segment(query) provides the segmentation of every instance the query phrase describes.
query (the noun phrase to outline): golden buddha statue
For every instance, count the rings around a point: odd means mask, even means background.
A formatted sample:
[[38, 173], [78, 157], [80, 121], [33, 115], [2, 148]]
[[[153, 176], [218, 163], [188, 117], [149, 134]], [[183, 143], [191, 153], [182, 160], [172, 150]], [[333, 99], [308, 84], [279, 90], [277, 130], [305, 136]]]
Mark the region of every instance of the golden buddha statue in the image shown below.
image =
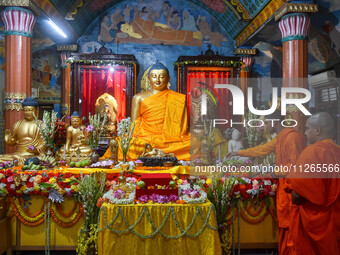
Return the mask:
[[42, 156], [45, 152], [45, 143], [42, 137], [34, 116], [38, 116], [38, 102], [32, 97], [28, 97], [22, 103], [24, 115], [24, 119], [16, 122], [13, 126], [11, 130], [5, 130], [5, 142], [9, 145], [16, 145], [16, 152], [10, 154], [6, 154], [0, 155], [0, 162], [4, 162], [14, 160], [18, 160], [19, 165], [24, 163], [27, 158], [35, 156]]
[[101, 116], [103, 119], [105, 114], [106, 116], [106, 122], [104, 128], [103, 136], [105, 137], [109, 137], [115, 132], [116, 128], [116, 123], [118, 107], [116, 99], [108, 93], [105, 93], [98, 97], [95, 104], [95, 112]]
[[166, 154], [163, 150], [155, 148], [154, 147], [153, 149], [151, 145], [147, 143], [145, 146], [144, 150], [141, 156], [144, 157], [173, 157], [175, 156], [174, 153], [172, 153]]
[[[170, 78], [168, 69], [158, 61], [157, 63], [150, 68], [149, 72], [150, 90], [136, 94], [133, 99], [132, 106], [131, 118], [135, 123], [134, 137], [137, 137], [136, 141], [130, 148], [127, 155], [127, 160], [135, 160], [142, 154], [147, 143], [153, 147], [162, 150], [166, 154], [172, 153], [180, 160], [190, 160], [190, 136], [188, 133], [187, 110], [186, 105], [186, 95], [175, 92], [167, 88]], [[109, 149], [105, 154], [103, 158], [111, 158]], [[121, 150], [119, 150], [119, 159], [122, 158]]]
[[[77, 111], [74, 111], [71, 116], [71, 126], [67, 128], [67, 138], [64, 150], [63, 146], [56, 154], [56, 160], [63, 160], [65, 155], [65, 161], [68, 163], [72, 161], [84, 160], [85, 159], [90, 159], [90, 155], [92, 151], [91, 147], [86, 143], [86, 138], [84, 134], [85, 128], [86, 127], [82, 125], [82, 121], [81, 117]], [[78, 157], [77, 153], [78, 147], [80, 152]]]

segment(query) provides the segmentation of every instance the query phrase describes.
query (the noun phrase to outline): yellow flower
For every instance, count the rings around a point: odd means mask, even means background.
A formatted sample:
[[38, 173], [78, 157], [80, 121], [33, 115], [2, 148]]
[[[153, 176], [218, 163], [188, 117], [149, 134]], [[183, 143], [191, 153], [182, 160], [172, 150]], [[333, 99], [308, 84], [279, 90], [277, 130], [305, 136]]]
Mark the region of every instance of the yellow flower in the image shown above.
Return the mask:
[[34, 188], [37, 192], [38, 191], [40, 190], [40, 186], [39, 185], [35, 185]]
[[23, 185], [20, 189], [23, 191], [27, 190], [27, 186], [25, 185]]
[[4, 178], [6, 176], [2, 173], [0, 173], [0, 180]]
[[157, 188], [158, 189], [162, 189], [162, 186], [159, 185]]
[[52, 183], [56, 183], [56, 179], [53, 177], [49, 179], [49, 183], [54, 184]]
[[207, 179], [206, 182], [207, 186], [208, 185], [212, 184], [212, 180], [211, 179]]
[[182, 179], [178, 179], [177, 182], [178, 185], [180, 185], [184, 182], [183, 181]]
[[69, 178], [65, 178], [67, 179], [63, 180], [64, 183], [67, 183], [71, 181]]
[[74, 192], [78, 192], [79, 190], [78, 186], [76, 185], [71, 185], [71, 188]]

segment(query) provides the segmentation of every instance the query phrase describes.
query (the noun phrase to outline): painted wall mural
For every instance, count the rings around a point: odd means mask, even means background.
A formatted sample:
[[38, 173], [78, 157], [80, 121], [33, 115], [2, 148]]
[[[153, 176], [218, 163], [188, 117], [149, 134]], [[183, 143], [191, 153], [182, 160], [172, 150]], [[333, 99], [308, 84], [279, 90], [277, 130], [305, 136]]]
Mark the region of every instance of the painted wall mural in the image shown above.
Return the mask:
[[59, 104], [61, 99], [61, 93], [62, 79], [60, 65], [60, 61], [56, 50], [56, 46], [43, 47], [47, 45], [43, 42], [37, 50], [33, 51], [32, 56], [32, 88], [37, 89], [39, 98], [37, 98], [39, 103], [48, 104]]
[[93, 21], [78, 42], [81, 52], [88, 53], [96, 51], [103, 45], [114, 53], [123, 54], [131, 54], [135, 55], [140, 65], [140, 70], [137, 80], [137, 92], [140, 91], [140, 82], [144, 73], [148, 67], [158, 60], [167, 66], [170, 72], [172, 89], [176, 90], [177, 74], [173, 68], [173, 64], [180, 55], [200, 55], [202, 51], [206, 51], [208, 44], [212, 45], [212, 49], [222, 55], [232, 55], [235, 48], [235, 43], [229, 36], [224, 29], [208, 12], [196, 5], [189, 2], [184, 3], [179, 0], [168, 1], [158, 0], [154, 1], [148, 0], [142, 0], [134, 2], [127, 1], [107, 10], [104, 14]]

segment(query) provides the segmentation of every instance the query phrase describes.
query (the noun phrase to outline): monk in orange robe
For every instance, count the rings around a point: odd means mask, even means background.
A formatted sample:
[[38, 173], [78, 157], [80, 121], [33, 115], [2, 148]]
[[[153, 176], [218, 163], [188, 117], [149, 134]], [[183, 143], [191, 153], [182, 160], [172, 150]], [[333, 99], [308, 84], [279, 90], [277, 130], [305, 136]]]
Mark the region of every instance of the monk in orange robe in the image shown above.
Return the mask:
[[[311, 255], [333, 255], [340, 254], [339, 245], [340, 235], [340, 175], [338, 171], [330, 171], [331, 168], [339, 170], [340, 164], [340, 146], [334, 143], [332, 139], [333, 133], [333, 121], [328, 113], [322, 112], [314, 115], [309, 118], [306, 123], [306, 135], [308, 140], [311, 145], [304, 150], [299, 157], [296, 165], [298, 170], [300, 166], [305, 170], [307, 166], [317, 167], [317, 163], [321, 167], [325, 166], [327, 171], [317, 175], [304, 172], [298, 174], [290, 174], [287, 180], [287, 185], [292, 191], [292, 201], [294, 205], [291, 208], [290, 226], [294, 247], [294, 254], [298, 255], [302, 255], [306, 254]], [[311, 178], [315, 176], [319, 178]]]
[[[179, 160], [190, 160], [190, 136], [188, 133], [188, 125], [186, 103], [186, 96], [168, 89], [167, 86], [170, 78], [168, 70], [162, 63], [157, 63], [149, 69], [149, 77], [151, 89], [135, 95], [132, 102], [132, 109], [131, 118], [135, 123], [134, 137], [138, 138], [128, 152], [127, 157], [128, 160], [134, 160], [141, 156], [144, 150], [146, 143], [150, 144], [154, 148], [163, 150], [166, 154], [170, 153], [174, 153]], [[103, 158], [107, 158], [111, 156], [111, 150], [107, 150]], [[118, 159], [122, 159], [122, 153], [119, 151]]]
[[[289, 166], [297, 161], [297, 158], [306, 146], [306, 142], [303, 134], [290, 128], [284, 128], [281, 126], [279, 121], [275, 121], [273, 126], [271, 122], [266, 122], [266, 129], [271, 133], [278, 133], [278, 135], [269, 142], [265, 144], [236, 152], [227, 153], [227, 157], [236, 156], [238, 155], [244, 157], [254, 157], [263, 156], [275, 152], [276, 154], [276, 166]], [[279, 177], [279, 184], [277, 189], [276, 198], [277, 216], [279, 228], [279, 255], [290, 255], [293, 251], [293, 243], [290, 235], [289, 224], [291, 198], [285, 191], [285, 179]], [[281, 119], [281, 116], [279, 112], [275, 112], [269, 119]]]

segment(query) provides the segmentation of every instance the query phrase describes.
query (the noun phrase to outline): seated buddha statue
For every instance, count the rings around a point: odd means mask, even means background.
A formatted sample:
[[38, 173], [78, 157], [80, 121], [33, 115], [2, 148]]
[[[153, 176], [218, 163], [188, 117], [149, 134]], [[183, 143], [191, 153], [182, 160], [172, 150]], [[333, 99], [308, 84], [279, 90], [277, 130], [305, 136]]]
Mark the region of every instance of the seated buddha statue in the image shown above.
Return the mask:
[[65, 152], [63, 146], [56, 154], [56, 160], [62, 160], [65, 154], [65, 161], [68, 163], [72, 161], [78, 161], [77, 151], [79, 147], [79, 160], [90, 159], [90, 155], [92, 151], [91, 147], [86, 143], [86, 138], [84, 133], [85, 131], [85, 126], [82, 125], [82, 121], [81, 117], [77, 111], [74, 111], [71, 116], [71, 126], [67, 128], [67, 138], [65, 146]]
[[45, 144], [38, 127], [34, 116], [38, 116], [38, 102], [32, 97], [28, 97], [22, 102], [24, 117], [24, 119], [16, 122], [13, 126], [11, 130], [6, 129], [5, 134], [5, 143], [12, 146], [16, 145], [16, 151], [13, 153], [0, 155], [0, 162], [4, 162], [14, 160], [18, 160], [19, 165], [24, 164], [25, 160], [30, 157], [36, 156], [40, 156], [44, 155], [46, 149]]
[[[158, 62], [150, 68], [148, 76], [151, 85], [150, 90], [136, 94], [132, 101], [132, 105], [131, 118], [135, 123], [134, 137], [137, 137], [136, 141], [130, 148], [127, 155], [127, 160], [135, 160], [142, 155], [146, 144], [150, 144], [154, 148], [162, 150], [166, 154], [172, 153], [180, 160], [190, 160], [190, 136], [188, 132], [186, 101], [186, 95], [175, 92], [167, 88], [170, 78], [168, 69], [162, 63]], [[111, 157], [109, 149], [105, 154], [103, 158], [107, 158]], [[123, 157], [120, 149], [119, 154], [119, 160]]]

